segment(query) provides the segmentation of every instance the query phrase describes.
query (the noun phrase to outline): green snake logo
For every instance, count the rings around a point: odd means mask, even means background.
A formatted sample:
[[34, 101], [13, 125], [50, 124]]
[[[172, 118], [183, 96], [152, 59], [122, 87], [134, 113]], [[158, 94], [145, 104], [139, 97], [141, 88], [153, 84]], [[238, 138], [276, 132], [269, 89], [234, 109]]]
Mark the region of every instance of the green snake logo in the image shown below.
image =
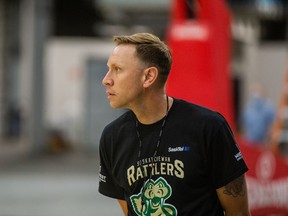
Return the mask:
[[[133, 208], [135, 212], [138, 216], [176, 216], [177, 214], [177, 210], [173, 205], [165, 203], [166, 200], [171, 196], [172, 192], [171, 186], [166, 182], [166, 180], [161, 177], [160, 177], [155, 181], [151, 179], [147, 180], [141, 190], [140, 193], [131, 196], [130, 198]], [[141, 200], [141, 195], [142, 197], [143, 200]]]

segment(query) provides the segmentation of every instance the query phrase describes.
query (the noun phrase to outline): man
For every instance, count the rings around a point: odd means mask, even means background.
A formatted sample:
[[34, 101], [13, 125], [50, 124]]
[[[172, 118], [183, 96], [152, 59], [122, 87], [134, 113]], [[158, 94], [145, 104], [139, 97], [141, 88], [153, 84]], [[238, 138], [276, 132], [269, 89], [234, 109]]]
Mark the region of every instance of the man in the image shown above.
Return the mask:
[[103, 80], [111, 107], [116, 108], [129, 108], [127, 112], [111, 123], [104, 130], [100, 142], [100, 159], [99, 192], [107, 196], [118, 199], [125, 215], [177, 215], [182, 216], [211, 215], [249, 215], [245, 175], [247, 168], [227, 123], [221, 115], [206, 108], [178, 99], [167, 96], [165, 90], [165, 84], [169, 74], [172, 62], [170, 50], [158, 37], [147, 33], [139, 33], [128, 36], [115, 36], [113, 41], [117, 44], [107, 63], [109, 70]]

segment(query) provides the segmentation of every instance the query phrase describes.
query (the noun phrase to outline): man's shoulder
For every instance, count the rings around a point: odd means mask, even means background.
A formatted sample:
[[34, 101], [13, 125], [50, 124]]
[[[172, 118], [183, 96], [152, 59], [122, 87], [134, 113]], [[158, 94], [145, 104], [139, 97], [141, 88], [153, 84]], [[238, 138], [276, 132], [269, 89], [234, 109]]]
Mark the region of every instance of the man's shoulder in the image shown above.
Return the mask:
[[127, 111], [111, 122], [104, 128], [104, 132], [108, 132], [107, 131], [111, 132], [111, 130], [115, 130], [115, 128], [118, 129], [124, 126], [128, 123], [131, 123], [131, 119], [133, 118], [133, 114], [132, 111], [129, 110]]
[[196, 123], [201, 123], [216, 125], [221, 125], [226, 122], [225, 118], [222, 114], [217, 111], [199, 104], [197, 104], [181, 99], [174, 99], [175, 105], [175, 111], [177, 118], [179, 117], [182, 119]]
[[213, 117], [222, 118], [222, 115], [215, 110], [212, 109], [199, 104], [194, 103], [181, 99], [179, 99], [175, 98], [174, 100], [176, 109], [189, 112], [191, 114], [195, 113], [198, 116], [209, 116]]

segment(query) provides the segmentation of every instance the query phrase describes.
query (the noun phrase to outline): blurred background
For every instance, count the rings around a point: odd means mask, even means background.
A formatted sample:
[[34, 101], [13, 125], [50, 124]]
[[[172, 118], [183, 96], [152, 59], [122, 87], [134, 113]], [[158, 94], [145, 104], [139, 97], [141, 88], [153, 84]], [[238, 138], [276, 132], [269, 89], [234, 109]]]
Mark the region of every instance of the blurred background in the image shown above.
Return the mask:
[[[141, 32], [152, 32], [165, 41], [175, 16], [176, 0], [147, 0], [143, 1], [119, 0], [0, 0], [0, 215], [6, 216], [87, 215], [120, 215], [120, 210], [115, 201], [101, 196], [97, 193], [98, 175], [98, 141], [105, 125], [121, 114], [124, 110], [112, 110], [106, 98], [105, 89], [100, 82], [107, 71], [106, 61], [114, 46], [111, 39], [113, 35]], [[223, 0], [229, 12], [229, 55], [227, 67], [229, 75], [231, 102], [235, 132], [253, 144], [267, 146], [273, 138], [267, 138], [269, 130], [282, 131], [285, 123], [278, 118], [279, 109], [286, 105], [285, 97], [288, 68], [287, 62], [288, 16], [287, 0]], [[192, 0], [184, 0], [187, 11], [186, 20], [197, 21], [197, 11], [201, 5]], [[254, 104], [261, 106], [260, 97], [268, 101], [267, 118], [262, 121], [262, 116], [258, 117], [259, 106], [254, 113], [250, 103], [255, 97], [259, 99]], [[278, 147], [277, 152], [288, 154], [288, 147]], [[262, 122], [261, 134], [257, 137], [259, 125], [254, 127], [254, 122]], [[256, 127], [255, 132], [248, 134]], [[284, 201], [288, 205], [288, 198]]]

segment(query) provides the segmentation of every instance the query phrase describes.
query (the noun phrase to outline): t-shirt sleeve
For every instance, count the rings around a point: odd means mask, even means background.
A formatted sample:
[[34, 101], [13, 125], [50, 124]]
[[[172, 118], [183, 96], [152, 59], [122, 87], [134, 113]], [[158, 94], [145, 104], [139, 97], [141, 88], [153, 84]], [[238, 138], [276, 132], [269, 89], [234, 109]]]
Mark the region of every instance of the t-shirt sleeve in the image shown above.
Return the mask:
[[111, 156], [109, 153], [109, 145], [111, 144], [110, 142], [108, 146], [109, 138], [107, 139], [106, 140], [104, 135], [101, 136], [99, 149], [100, 157], [100, 161], [99, 182], [99, 187], [98, 189], [99, 193], [112, 198], [125, 200], [124, 199], [124, 194], [123, 190], [116, 181], [114, 177], [112, 172], [113, 168], [112, 165]]
[[212, 140], [211, 145], [209, 150], [210, 154], [211, 162], [211, 173], [213, 182], [216, 189], [221, 187], [227, 184], [238, 177], [245, 173], [248, 169], [246, 165], [241, 152], [236, 142], [232, 133], [231, 129], [225, 119], [218, 129], [215, 136]]

